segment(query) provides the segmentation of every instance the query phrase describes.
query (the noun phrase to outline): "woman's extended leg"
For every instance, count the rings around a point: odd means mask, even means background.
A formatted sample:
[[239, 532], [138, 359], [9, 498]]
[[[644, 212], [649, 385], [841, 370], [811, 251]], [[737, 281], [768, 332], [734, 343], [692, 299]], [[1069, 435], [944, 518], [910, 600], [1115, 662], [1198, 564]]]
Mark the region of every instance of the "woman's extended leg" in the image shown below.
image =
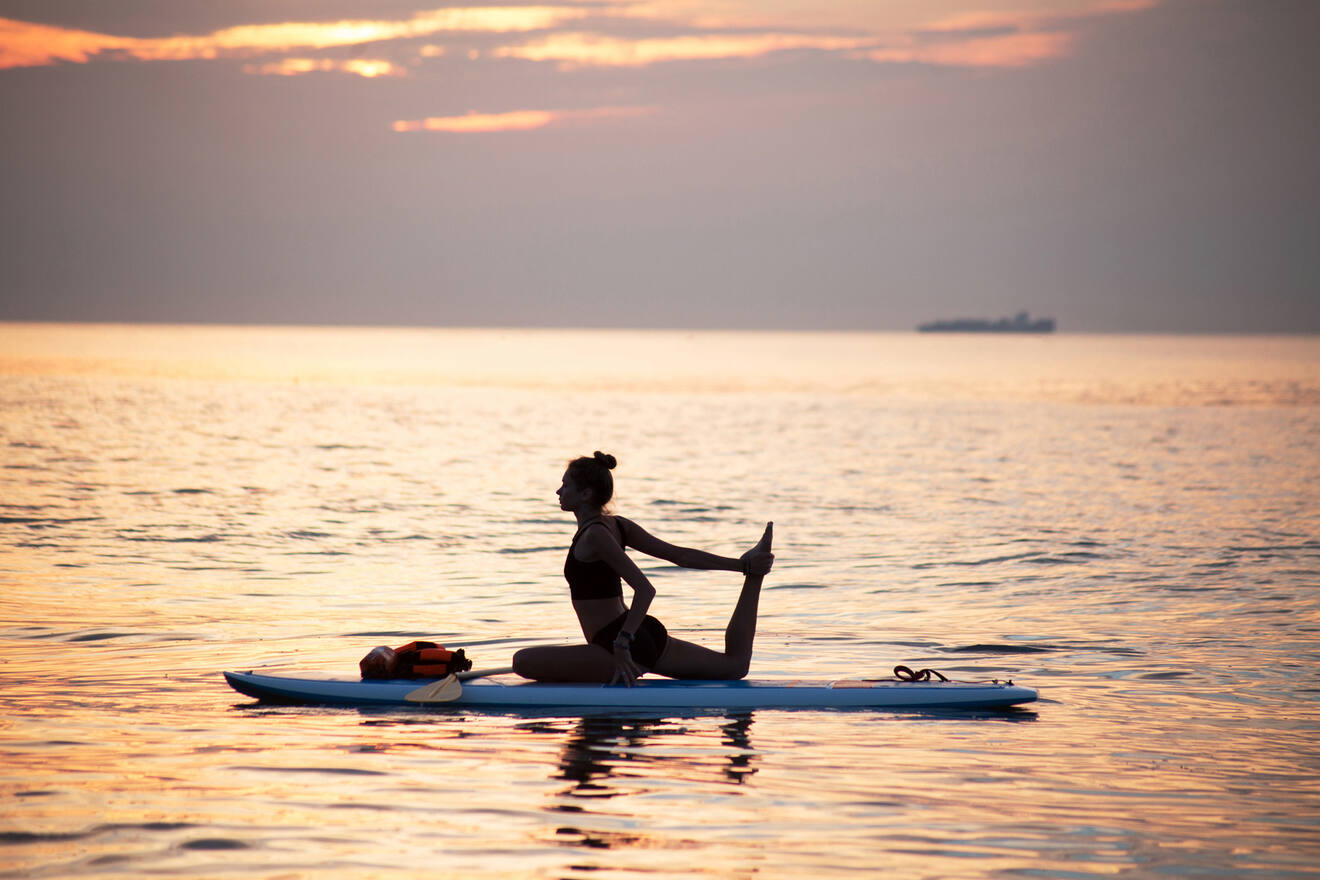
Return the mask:
[[[748, 672], [756, 630], [760, 591], [765, 574], [748, 574], [733, 613], [726, 628], [724, 654], [671, 636], [652, 672], [678, 679], [726, 680], [744, 678]], [[772, 541], [772, 525], [768, 523], [765, 532], [753, 551], [770, 552]]]

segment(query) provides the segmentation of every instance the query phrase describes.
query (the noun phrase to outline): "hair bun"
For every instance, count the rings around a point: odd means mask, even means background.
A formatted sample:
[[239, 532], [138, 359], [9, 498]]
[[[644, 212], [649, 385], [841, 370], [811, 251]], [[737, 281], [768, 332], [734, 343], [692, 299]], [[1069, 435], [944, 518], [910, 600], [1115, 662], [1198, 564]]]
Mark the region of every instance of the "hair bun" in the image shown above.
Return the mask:
[[610, 470], [614, 469], [617, 465], [617, 460], [613, 455], [601, 452], [599, 450], [594, 453], [594, 459], [605, 467]]

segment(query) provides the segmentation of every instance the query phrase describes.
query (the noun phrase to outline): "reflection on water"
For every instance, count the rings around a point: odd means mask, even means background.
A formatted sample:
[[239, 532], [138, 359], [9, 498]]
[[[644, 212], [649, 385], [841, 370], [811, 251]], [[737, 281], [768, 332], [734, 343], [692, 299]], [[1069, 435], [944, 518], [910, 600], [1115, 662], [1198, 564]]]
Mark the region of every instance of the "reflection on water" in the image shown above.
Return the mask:
[[[0, 339], [0, 876], [410, 876], [439, 864], [470, 878], [625, 875], [994, 877], [1315, 876], [1320, 815], [1320, 651], [1320, 342], [1303, 338], [1054, 337], [1046, 340], [932, 339], [912, 334], [682, 334], [242, 328], [4, 327]], [[897, 662], [965, 679], [1008, 678], [1040, 688], [1043, 701], [1020, 713], [759, 712], [725, 717], [536, 717], [439, 711], [366, 712], [260, 706], [224, 688], [219, 669], [292, 666], [346, 672], [369, 647], [423, 637], [462, 647], [480, 666], [503, 666], [517, 648], [578, 637], [559, 569], [572, 530], [553, 502], [564, 460], [600, 447], [620, 456], [618, 509], [670, 540], [732, 554], [776, 521], [778, 563], [765, 588], [753, 675], [790, 678], [886, 676]], [[644, 562], [666, 624], [696, 641], [718, 645], [738, 579]]]
[[[756, 772], [754, 764], [755, 753], [750, 744], [751, 712], [732, 717], [720, 726], [723, 754], [712, 756], [713, 761], [702, 760], [700, 755], [676, 753], [666, 746], [679, 746], [690, 734], [687, 728], [662, 719], [632, 719], [614, 716], [588, 715], [575, 720], [560, 762], [561, 777], [574, 785], [562, 794], [573, 797], [612, 797], [617, 793], [608, 783], [612, 775], [632, 776], [653, 769], [670, 770], [669, 763], [683, 763], [685, 772], [679, 775], [690, 776], [692, 771], [716, 762], [725, 779], [737, 785]], [[538, 732], [554, 729], [552, 724], [535, 724]], [[672, 743], [666, 738], [677, 739], [680, 743]]]
[[[677, 721], [660, 718], [629, 718], [592, 715], [566, 722], [569, 728], [555, 778], [569, 782], [569, 786], [553, 794], [549, 812], [574, 815], [574, 823], [557, 827], [554, 832], [562, 845], [597, 850], [628, 848], [653, 849], [667, 845], [655, 835], [638, 830], [620, 831], [594, 826], [592, 815], [598, 809], [590, 802], [637, 795], [639, 786], [645, 788], [647, 779], [663, 780], [667, 785], [683, 781], [700, 784], [718, 776], [736, 786], [756, 772], [754, 752], [748, 734], [752, 721], [751, 713], [732, 717], [719, 725], [719, 748], [713, 748], [698, 734]], [[562, 733], [561, 724], [539, 721], [526, 727], [539, 733]]]

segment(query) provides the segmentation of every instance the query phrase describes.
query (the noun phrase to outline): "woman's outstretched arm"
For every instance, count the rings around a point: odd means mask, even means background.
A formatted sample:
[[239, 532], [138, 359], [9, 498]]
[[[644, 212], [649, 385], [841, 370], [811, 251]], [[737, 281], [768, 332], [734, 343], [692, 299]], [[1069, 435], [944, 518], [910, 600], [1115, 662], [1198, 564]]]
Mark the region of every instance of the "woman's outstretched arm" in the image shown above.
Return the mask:
[[766, 574], [773, 562], [773, 555], [767, 552], [760, 553], [749, 551], [739, 558], [725, 557], [700, 550], [670, 544], [652, 535], [634, 522], [629, 521], [628, 540], [630, 546], [648, 555], [667, 561], [684, 568], [734, 571], [746, 574]]

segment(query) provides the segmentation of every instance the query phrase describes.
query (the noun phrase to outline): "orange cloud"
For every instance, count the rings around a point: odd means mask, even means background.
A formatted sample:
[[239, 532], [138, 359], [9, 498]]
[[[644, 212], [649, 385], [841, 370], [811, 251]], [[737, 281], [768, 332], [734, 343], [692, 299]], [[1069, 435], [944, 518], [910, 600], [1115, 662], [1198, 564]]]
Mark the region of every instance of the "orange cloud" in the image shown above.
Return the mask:
[[312, 49], [326, 49], [389, 40], [424, 37], [443, 32], [481, 32], [504, 33], [546, 29], [586, 16], [586, 10], [544, 6], [450, 8], [421, 12], [406, 20], [345, 20], [334, 22], [293, 22], [231, 27], [200, 36], [181, 35], [162, 38], [131, 38], [0, 18], [0, 68], [47, 65], [63, 61], [86, 63], [98, 55], [125, 56], [145, 61], [205, 59], [227, 56]]
[[815, 49], [828, 50], [853, 49], [873, 43], [870, 39], [775, 33], [751, 34], [713, 34], [632, 40], [582, 33], [555, 34], [522, 46], [504, 47], [493, 51], [494, 57], [512, 57], [535, 61], [555, 61], [568, 66], [617, 66], [638, 67], [666, 61], [757, 57], [773, 52], [794, 49]]
[[655, 109], [644, 107], [600, 107], [583, 110], [523, 110], [494, 114], [482, 114], [474, 112], [459, 116], [433, 117], [417, 120], [400, 120], [393, 123], [393, 130], [402, 133], [427, 131], [457, 133], [479, 133], [530, 130], [569, 120], [583, 120], [616, 117], [633, 117], [652, 114]]
[[922, 63], [935, 65], [995, 68], [1016, 68], [1066, 56], [1073, 43], [1073, 35], [1065, 32], [1037, 32], [1033, 33], [1017, 33], [926, 44], [910, 44], [903, 46], [874, 49], [863, 53], [864, 57], [879, 63]]
[[[573, 32], [553, 33], [521, 45], [502, 47], [491, 52], [492, 57], [557, 62], [561, 70], [579, 67], [640, 67], [661, 62], [756, 57], [783, 50], [808, 49], [836, 52], [881, 63], [922, 63], [946, 66], [1014, 68], [1065, 57], [1076, 42], [1071, 25], [1090, 17], [1140, 11], [1155, 6], [1160, 0], [1076, 0], [1064, 9], [1045, 12], [968, 11], [925, 24], [912, 20], [908, 26], [881, 32], [870, 28], [854, 35], [787, 32], [763, 21], [774, 14], [758, 3], [727, 2], [721, 7], [726, 16], [715, 19], [701, 15], [707, 3], [684, 0], [661, 0], [612, 9], [609, 15], [625, 18], [663, 18], [677, 14], [690, 27], [720, 28], [761, 19], [757, 32], [696, 34], [671, 37], [628, 39], [597, 33]], [[829, 15], [830, 10], [805, 5], [796, 11], [779, 9], [786, 21], [809, 14]], [[873, 24], [886, 13], [864, 4], [847, 8]]]
[[[1106, 14], [1139, 11], [1157, 6], [1163, 0], [1014, 0], [1020, 11], [981, 11], [980, 7], [1011, 7], [1014, 3], [1003, 0], [893, 0], [883, 3], [870, 0], [693, 0], [626, 0], [626, 5], [611, 7], [611, 16], [644, 20], [680, 22], [692, 28], [752, 31], [818, 31], [827, 29], [842, 33], [897, 34], [921, 29], [933, 14], [952, 9], [949, 16], [966, 20], [1022, 23], [1029, 18], [1037, 22], [1073, 20]], [[957, 12], [958, 6], [970, 11]]]
[[400, 120], [393, 123], [393, 131], [400, 132], [437, 131], [456, 133], [471, 133], [536, 129], [549, 124], [555, 120], [555, 114], [550, 111], [521, 110], [497, 114], [480, 114], [473, 112], [463, 116], [445, 117], [431, 117], [419, 120]]
[[93, 56], [107, 50], [126, 48], [133, 40], [85, 31], [75, 30], [0, 18], [0, 69], [46, 65], [62, 61], [85, 63]]
[[243, 67], [243, 72], [262, 75], [293, 76], [316, 72], [344, 72], [368, 78], [383, 76], [402, 76], [407, 74], [405, 69], [386, 60], [378, 59], [348, 59], [344, 60], [301, 58], [286, 58], [279, 61], [265, 64], [248, 64]]
[[1037, 30], [1074, 22], [1079, 19], [1105, 15], [1136, 12], [1153, 8], [1160, 0], [1103, 0], [1069, 11], [1044, 12], [973, 11], [951, 15], [924, 26], [921, 30], [929, 32], [950, 32], [986, 30], [990, 29]]
[[[456, 32], [518, 33], [553, 31], [522, 45], [507, 45], [490, 52], [492, 57], [556, 63], [560, 67], [641, 67], [662, 62], [761, 57], [779, 51], [803, 49], [837, 52], [882, 63], [913, 63], [981, 67], [1019, 67], [1067, 55], [1073, 46], [1072, 25], [1086, 18], [1150, 9], [1161, 0], [1060, 0], [1059, 6], [1047, 11], [968, 11], [921, 23], [921, 4], [881, 9], [867, 3], [778, 6], [755, 0], [621, 0], [583, 8], [538, 5], [441, 8], [398, 19], [351, 19], [329, 22], [291, 22], [236, 26], [205, 34], [149, 38], [125, 37], [0, 18], [0, 68], [88, 62], [94, 59], [182, 60], [315, 51]], [[582, 26], [587, 19], [674, 22], [703, 32], [671, 37], [623, 38], [600, 32], [556, 31], [564, 26]], [[353, 69], [342, 63], [295, 58], [281, 63], [246, 67], [250, 72], [289, 76], [319, 70], [338, 70], [365, 76], [398, 75], [398, 68], [374, 61]], [[795, 32], [794, 23], [831, 21], [847, 29], [837, 33]], [[421, 58], [444, 54], [444, 47], [431, 45], [420, 48]]]
[[945, 17], [916, 29], [897, 45], [881, 46], [864, 54], [877, 62], [922, 63], [950, 66], [986, 67], [1022, 67], [1067, 56], [1075, 42], [1074, 33], [1066, 28], [1085, 18], [1142, 11], [1154, 7], [1160, 0], [1100, 0], [1068, 10], [1046, 12], [1004, 11], [971, 11]]

